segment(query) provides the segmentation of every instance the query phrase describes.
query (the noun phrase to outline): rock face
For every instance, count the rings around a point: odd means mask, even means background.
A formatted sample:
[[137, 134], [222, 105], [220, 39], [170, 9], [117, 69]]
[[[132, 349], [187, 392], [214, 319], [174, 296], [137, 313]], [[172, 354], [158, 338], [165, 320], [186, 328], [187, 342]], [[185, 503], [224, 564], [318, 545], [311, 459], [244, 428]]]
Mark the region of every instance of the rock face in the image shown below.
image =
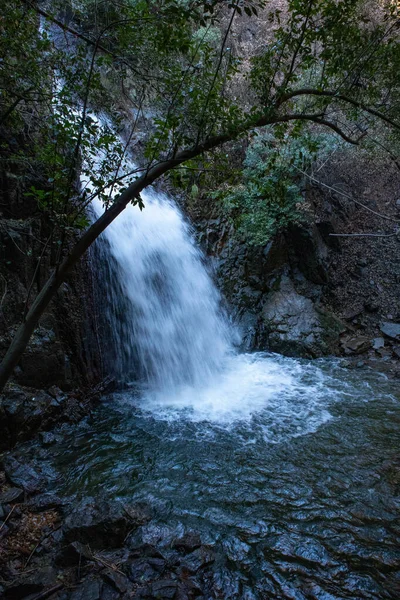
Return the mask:
[[[93, 321], [95, 310], [91, 286], [90, 267], [88, 260], [83, 260], [73, 271], [41, 318], [24, 354], [14, 373], [14, 381], [22, 385], [44, 390], [54, 384], [65, 390], [70, 390], [82, 385], [96, 384], [100, 377], [94, 351], [96, 342]], [[25, 313], [55, 266], [52, 249], [43, 252], [44, 243], [48, 236], [46, 218], [31, 201], [26, 200], [24, 184], [16, 184], [16, 178], [9, 173], [4, 173], [0, 166], [0, 198], [1, 202], [0, 223], [0, 295], [1, 299], [0, 340], [0, 358], [4, 355]], [[67, 243], [73, 243], [73, 233]], [[26, 180], [27, 190], [32, 182]]]
[[343, 329], [342, 324], [332, 315], [318, 311], [311, 299], [299, 294], [295, 289], [292, 281], [287, 275], [283, 275], [280, 281], [279, 288], [269, 294], [262, 309], [262, 318], [264, 323], [269, 349], [290, 356], [296, 356], [313, 357], [335, 353], [338, 343], [338, 337]]
[[[306, 209], [303, 221], [279, 233], [263, 247], [251, 246], [238, 236], [221, 205], [214, 201], [200, 196], [188, 202], [187, 210], [197, 230], [198, 239], [213, 268], [216, 280], [228, 304], [228, 311], [241, 332], [243, 350], [272, 350], [293, 356], [315, 357], [333, 354], [356, 356], [367, 353], [371, 360], [386, 360], [394, 373], [400, 373], [397, 350], [400, 339], [400, 314], [397, 308], [400, 289], [400, 267], [398, 238], [378, 239], [372, 246], [368, 237], [353, 237], [355, 231], [378, 231], [383, 222], [370, 211], [363, 210], [350, 199], [360, 197], [366, 206], [398, 219], [398, 207], [390, 200], [398, 190], [399, 176], [391, 165], [359, 161], [343, 152], [318, 172], [318, 181], [308, 182], [304, 193]], [[383, 336], [385, 347], [372, 341]], [[335, 237], [337, 233], [351, 234], [347, 237]]]
[[112, 504], [106, 501], [98, 500], [96, 501], [92, 498], [86, 498], [79, 503], [65, 521], [64, 530], [65, 539], [70, 542], [79, 542], [83, 544], [88, 544], [93, 548], [110, 548], [122, 546], [128, 532], [149, 520], [150, 515], [143, 506], [125, 507], [117, 502]]
[[[19, 442], [27, 440], [34, 436], [38, 430], [47, 431], [62, 422], [76, 422], [86, 414], [88, 409], [88, 404], [81, 401], [72, 393], [64, 393], [58, 388], [54, 386], [47, 392], [24, 388], [13, 384], [7, 388], [4, 394], [0, 396], [0, 419], [2, 427], [2, 435], [0, 439], [0, 451], [9, 448]], [[44, 435], [46, 441], [57, 441], [57, 437], [49, 433]]]
[[320, 301], [323, 288], [327, 281], [328, 249], [317, 227], [293, 227], [284, 235], [279, 235], [261, 248], [250, 247], [236, 237], [232, 228], [222, 219], [199, 220], [199, 238], [206, 253], [212, 257], [217, 280], [229, 305], [229, 310], [242, 334], [242, 345], [245, 350], [265, 349], [291, 356], [314, 357], [335, 354], [339, 351], [339, 339], [346, 326], [330, 310], [322, 306]]

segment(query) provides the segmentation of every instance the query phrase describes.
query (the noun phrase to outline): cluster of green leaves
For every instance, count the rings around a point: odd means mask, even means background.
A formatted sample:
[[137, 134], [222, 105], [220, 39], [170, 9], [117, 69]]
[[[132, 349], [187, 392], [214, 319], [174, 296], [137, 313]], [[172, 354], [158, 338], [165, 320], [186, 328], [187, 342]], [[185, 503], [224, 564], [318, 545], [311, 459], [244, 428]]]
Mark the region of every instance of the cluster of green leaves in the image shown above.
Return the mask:
[[275, 235], [289, 226], [304, 219], [302, 208], [304, 200], [304, 174], [317, 159], [321, 159], [337, 148], [339, 143], [335, 136], [328, 134], [317, 135], [300, 128], [289, 135], [285, 134], [279, 141], [271, 131], [266, 131], [254, 137], [247, 151], [241, 179], [236, 185], [226, 187], [212, 195], [223, 202], [223, 208], [240, 236], [253, 245], [263, 246]]
[[[252, 61], [251, 83], [261, 102], [267, 108], [277, 104], [281, 97], [301, 87], [312, 88], [319, 91], [332, 90], [368, 104], [384, 106], [387, 113], [397, 117], [396, 108], [399, 98], [398, 74], [400, 67], [400, 41], [398, 37], [398, 15], [396, 16], [396, 3], [384, 2], [378, 4], [367, 0], [289, 0], [286, 22], [281, 23], [281, 10], [272, 11], [269, 18], [276, 27], [275, 36]], [[342, 104], [341, 109], [353, 121], [360, 118], [362, 111]], [[326, 97], [313, 102], [313, 107], [327, 110], [332, 101]]]

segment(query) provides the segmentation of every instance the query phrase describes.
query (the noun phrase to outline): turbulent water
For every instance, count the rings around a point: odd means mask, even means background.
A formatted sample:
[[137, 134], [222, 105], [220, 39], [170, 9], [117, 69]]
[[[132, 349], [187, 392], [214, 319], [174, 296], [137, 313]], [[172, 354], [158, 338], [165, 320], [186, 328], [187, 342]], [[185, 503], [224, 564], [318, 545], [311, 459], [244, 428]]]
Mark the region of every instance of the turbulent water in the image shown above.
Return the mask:
[[[182, 385], [199, 386], [216, 373], [229, 352], [231, 341], [231, 332], [219, 310], [219, 294], [202, 264], [201, 255], [191, 239], [188, 226], [172, 201], [163, 194], [151, 190], [141, 193], [146, 208], [141, 212], [131, 204], [105, 232], [109, 250], [116, 262], [119, 282], [122, 289], [125, 314], [118, 312], [111, 315], [110, 328], [115, 331], [122, 326], [119, 337], [116, 341], [120, 351], [118, 357], [124, 371], [131, 373], [134, 366], [134, 375], [154, 391], [174, 394]], [[98, 215], [103, 211], [99, 202], [94, 208]], [[113, 303], [119, 305], [120, 299], [114, 296]]]
[[400, 465], [397, 451], [400, 439], [400, 410], [397, 387], [386, 378], [365, 370], [344, 370], [336, 360], [304, 361], [264, 353], [238, 354], [232, 349], [236, 334], [220, 310], [220, 298], [191, 237], [191, 230], [169, 197], [151, 190], [143, 194], [145, 210], [130, 207], [107, 229], [102, 261], [111, 264], [115, 284], [109, 292], [110, 349], [115, 346], [115, 371], [128, 373], [127, 382], [136, 383], [105, 399], [103, 405], [85, 425], [52, 450], [52, 462], [62, 477], [57, 487], [66, 494], [105, 494], [113, 497], [147, 501], [155, 508], [155, 518], [138, 532], [139, 541], [168, 545], [186, 530], [200, 531], [203, 541], [213, 545], [219, 557], [214, 572], [215, 597], [242, 600], [278, 598], [326, 600], [400, 597], [399, 548]]

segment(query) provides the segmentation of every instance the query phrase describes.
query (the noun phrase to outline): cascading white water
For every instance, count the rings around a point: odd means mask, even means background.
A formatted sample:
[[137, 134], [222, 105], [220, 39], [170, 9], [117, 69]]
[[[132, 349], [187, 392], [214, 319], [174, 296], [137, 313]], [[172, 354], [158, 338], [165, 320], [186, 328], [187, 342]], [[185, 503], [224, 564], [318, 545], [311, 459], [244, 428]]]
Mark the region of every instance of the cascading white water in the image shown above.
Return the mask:
[[[110, 306], [108, 320], [117, 350], [113, 370], [123, 379], [138, 380], [142, 383], [140, 395], [134, 395], [134, 403], [158, 418], [172, 420], [183, 417], [195, 421], [209, 421], [220, 425], [248, 421], [256, 414], [263, 414], [262, 430], [270, 438], [272, 430], [276, 439], [281, 429], [295, 436], [312, 430], [331, 417], [319, 400], [326, 395], [324, 379], [315, 368], [311, 380], [303, 383], [308, 371], [296, 361], [258, 354], [237, 354], [233, 350], [237, 332], [230, 326], [220, 309], [220, 296], [204, 266], [201, 253], [194, 243], [189, 226], [173, 200], [149, 187], [142, 195], [145, 207], [142, 211], [130, 205], [104, 232], [105, 242], [101, 256], [108, 264], [112, 255], [113, 264], [105, 286], [107, 296], [105, 304]], [[103, 212], [102, 204], [98, 200], [92, 204], [97, 217]], [[132, 403], [132, 394], [126, 393], [120, 401]]]
[[[175, 203], [166, 195], [148, 187], [142, 194], [145, 207], [142, 211], [130, 204], [104, 232], [100, 258], [103, 264], [99, 271], [105, 277], [103, 309], [107, 317], [109, 335], [113, 337], [105, 351], [112, 357], [109, 366], [121, 381], [135, 383], [135, 390], [118, 395], [118, 400], [135, 406], [157, 418], [164, 420], [186, 419], [228, 426], [240, 422], [256, 428], [271, 441], [278, 441], [284, 436], [300, 435], [314, 430], [332, 417], [326, 408], [328, 380], [316, 366], [310, 369], [298, 361], [261, 353], [253, 354], [234, 353], [234, 341], [238, 341], [238, 336], [220, 310], [220, 296], [203, 263], [203, 258], [192, 237], [190, 228]], [[104, 209], [100, 201], [93, 201], [93, 211], [99, 217]], [[130, 172], [136, 168], [131, 162], [125, 168]], [[330, 401], [337, 395], [332, 388]]]
[[[170, 392], [183, 385], [198, 386], [203, 385], [219, 370], [231, 347], [231, 330], [220, 312], [219, 295], [203, 265], [201, 255], [191, 239], [189, 228], [178, 209], [167, 196], [150, 189], [141, 194], [146, 208], [142, 211], [130, 205], [126, 209], [105, 232], [110, 251], [118, 265], [120, 285], [128, 302], [125, 311], [130, 311], [129, 315], [117, 315], [118, 320], [123, 318], [123, 335], [119, 342], [124, 344], [118, 360], [135, 362], [136, 372], [151, 388]], [[101, 203], [96, 201], [94, 209], [99, 216], [103, 210]], [[121, 326], [116, 323], [111, 323], [114, 329]]]

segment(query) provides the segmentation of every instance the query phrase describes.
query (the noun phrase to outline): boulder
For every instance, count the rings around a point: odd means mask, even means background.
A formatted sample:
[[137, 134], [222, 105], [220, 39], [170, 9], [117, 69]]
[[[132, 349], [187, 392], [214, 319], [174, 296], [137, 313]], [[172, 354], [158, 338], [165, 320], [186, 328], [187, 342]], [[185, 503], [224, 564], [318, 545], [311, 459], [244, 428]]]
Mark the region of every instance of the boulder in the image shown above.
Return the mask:
[[269, 349], [290, 356], [316, 357], [334, 353], [337, 348], [340, 334], [344, 331], [344, 326], [336, 317], [325, 311], [317, 310], [312, 300], [298, 293], [288, 275], [284, 274], [280, 280], [278, 289], [269, 294], [262, 310], [262, 318], [267, 332]]

